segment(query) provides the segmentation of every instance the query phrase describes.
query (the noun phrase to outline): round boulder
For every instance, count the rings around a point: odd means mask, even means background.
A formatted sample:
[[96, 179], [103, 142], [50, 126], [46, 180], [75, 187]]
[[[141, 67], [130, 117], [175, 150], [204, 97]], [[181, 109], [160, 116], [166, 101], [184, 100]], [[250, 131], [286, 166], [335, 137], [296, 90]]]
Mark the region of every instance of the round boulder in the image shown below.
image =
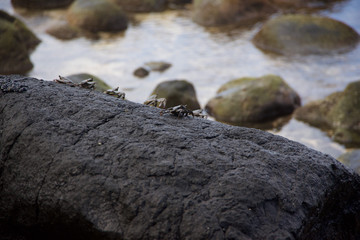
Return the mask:
[[105, 0], [76, 0], [71, 6], [68, 11], [67, 16], [68, 22], [72, 25], [81, 29], [91, 32], [98, 32], [102, 31], [107, 32], [113, 32], [122, 31], [126, 29], [128, 25], [128, 19], [124, 12], [115, 4]]
[[25, 25], [25, 24], [18, 19], [10, 15], [4, 11], [0, 10], [0, 58], [2, 59], [0, 62], [0, 74], [23, 74], [29, 71], [34, 67], [29, 58], [29, 55], [34, 48], [41, 42]]
[[281, 116], [284, 116], [292, 113], [294, 109], [301, 105], [301, 101], [299, 95], [292, 89], [288, 85], [281, 77], [273, 75], [267, 75], [259, 78], [253, 78], [247, 77], [233, 80], [225, 84], [218, 90], [218, 94], [207, 103], [206, 108], [207, 112], [217, 120], [219, 121], [237, 125], [252, 123], [259, 123], [269, 121]]
[[166, 0], [110, 0], [118, 5], [123, 9], [126, 11], [133, 12], [156, 12], [165, 10], [167, 2]]
[[43, 9], [48, 9], [61, 8], [69, 6], [74, 0], [11, 0], [12, 4], [15, 8], [22, 8], [34, 10]]
[[336, 92], [326, 97], [325, 99], [311, 102], [300, 108], [295, 113], [295, 118], [325, 131], [336, 141], [345, 145], [348, 147], [360, 147], [360, 81], [355, 81], [357, 82], [350, 83], [343, 92]]
[[338, 160], [351, 169], [352, 169], [359, 174], [360, 174], [360, 149], [355, 149], [357, 150], [352, 150], [343, 154], [342, 155], [338, 157]]
[[259, 49], [270, 52], [283, 55], [302, 54], [300, 55], [315, 54], [326, 54], [346, 52], [354, 48], [358, 43], [360, 38], [358, 33], [349, 26], [339, 21], [325, 17], [305, 15], [285, 15], [269, 20], [254, 37], [253, 42]]
[[171, 107], [179, 105], [187, 105], [187, 109], [188, 108], [192, 110], [199, 109], [200, 105], [196, 97], [196, 93], [193, 85], [189, 82], [185, 80], [173, 80], [169, 81], [166, 81], [159, 84], [154, 90], [151, 95], [155, 94], [160, 98], [166, 98], [167, 102], [166, 107]]
[[80, 74], [75, 74], [68, 76], [66, 76], [74, 82], [77, 83], [79, 83], [84, 80], [91, 78], [96, 82], [95, 89], [96, 90], [100, 92], [103, 92], [111, 88], [107, 83], [98, 77], [87, 73], [78, 73]]
[[194, 0], [193, 7], [193, 20], [197, 23], [204, 26], [214, 26], [228, 24], [244, 24], [255, 21], [263, 19], [267, 17], [277, 10], [266, 0], [219, 0], [215, 1], [211, 0]]

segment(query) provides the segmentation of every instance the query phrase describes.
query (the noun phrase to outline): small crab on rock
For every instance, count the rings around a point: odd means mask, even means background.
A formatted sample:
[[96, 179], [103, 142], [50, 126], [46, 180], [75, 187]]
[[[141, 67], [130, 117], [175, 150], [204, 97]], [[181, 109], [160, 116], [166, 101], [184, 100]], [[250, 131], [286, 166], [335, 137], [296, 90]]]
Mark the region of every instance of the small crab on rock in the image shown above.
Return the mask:
[[194, 110], [193, 113], [195, 117], [197, 117], [207, 119], [208, 116], [206, 112], [202, 109], [196, 109], [198, 110]]
[[95, 87], [95, 83], [93, 79], [92, 78], [86, 79], [80, 82], [79, 84], [75, 83], [70, 79], [66, 77], [59, 75], [59, 79], [52, 80], [55, 82], [68, 85], [73, 87], [77, 86], [88, 89], [94, 89]]
[[164, 98], [157, 98], [157, 95], [155, 94], [153, 95], [152, 95], [146, 100], [145, 100], [144, 104], [150, 106], [161, 108], [165, 108], [166, 106], [166, 99]]
[[125, 93], [123, 92], [118, 91], [119, 89], [119, 87], [115, 87], [117, 88], [111, 89], [104, 91], [104, 93], [109, 95], [114, 96], [123, 100], [125, 100]]
[[177, 118], [183, 117], [187, 117], [185, 116], [192, 115], [194, 118], [194, 115], [192, 111], [188, 109], [187, 110], [187, 105], [176, 105], [178, 106], [171, 107], [165, 110], [163, 110], [159, 113], [162, 115], [164, 113], [169, 113], [173, 115], [179, 117]]

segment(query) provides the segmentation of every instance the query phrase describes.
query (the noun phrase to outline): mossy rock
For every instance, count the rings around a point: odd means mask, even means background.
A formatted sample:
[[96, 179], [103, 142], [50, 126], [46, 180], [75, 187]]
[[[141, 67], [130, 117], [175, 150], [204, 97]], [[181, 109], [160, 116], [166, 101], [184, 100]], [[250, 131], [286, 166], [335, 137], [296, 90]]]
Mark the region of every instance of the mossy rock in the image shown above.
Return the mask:
[[95, 86], [95, 90], [101, 92], [103, 92], [111, 88], [107, 83], [98, 77], [87, 73], [82, 73], [78, 74], [74, 74], [69, 76], [66, 76], [74, 82], [77, 83], [79, 83], [84, 80], [87, 79], [91, 78], [96, 82]]
[[246, 1], [240, 0], [194, 0], [193, 5], [193, 20], [197, 23], [204, 26], [216, 26], [230, 24], [245, 24], [251, 22], [255, 22], [266, 18], [277, 10], [268, 1], [264, 0], [250, 0]]
[[91, 32], [115, 32], [122, 31], [126, 29], [128, 25], [128, 19], [125, 13], [117, 5], [106, 0], [76, 0], [70, 7], [67, 13], [67, 17], [68, 21], [72, 26]]
[[351, 169], [353, 169], [356, 173], [360, 174], [360, 149], [355, 149], [357, 150], [351, 150], [345, 153], [338, 157], [338, 161], [339, 161]]
[[270, 121], [282, 116], [291, 114], [301, 103], [299, 95], [292, 89], [288, 85], [281, 77], [273, 75], [267, 75], [259, 78], [253, 78], [247, 77], [233, 80], [220, 87], [218, 94], [207, 103], [206, 108], [207, 112], [217, 120], [223, 122], [235, 125], [242, 125], [246, 126], [250, 123], [262, 123]]
[[187, 105], [188, 108], [192, 110], [199, 109], [200, 105], [196, 97], [196, 93], [193, 85], [189, 82], [185, 80], [173, 80], [169, 81], [166, 81], [159, 84], [154, 90], [151, 95], [157, 94], [158, 98], [166, 98], [167, 102], [166, 107], [171, 107], [179, 105]]
[[41, 42], [25, 25], [25, 24], [18, 19], [10, 15], [4, 11], [0, 10], [0, 59], [1, 57], [0, 66], [0, 74], [25, 74], [33, 68], [33, 65], [30, 60], [29, 55], [34, 48]]
[[109, 0], [120, 6], [124, 11], [133, 12], [157, 12], [165, 10], [167, 2], [166, 0]]
[[59, 8], [63, 8], [68, 6], [75, 0], [11, 0], [12, 4], [15, 8], [23, 8], [33, 10], [52, 9]]
[[357, 82], [350, 83], [343, 92], [336, 92], [326, 97], [325, 99], [311, 102], [300, 108], [295, 113], [295, 118], [325, 131], [336, 141], [350, 147], [360, 147], [360, 81], [355, 81]]
[[339, 21], [325, 17], [305, 15], [285, 15], [270, 20], [266, 22], [259, 32], [255, 36], [253, 39], [253, 43], [262, 50], [278, 54], [285, 55], [299, 54], [303, 55], [312, 54], [329, 54], [346, 52], [356, 47], [356, 46], [359, 41], [359, 34], [349, 26]]

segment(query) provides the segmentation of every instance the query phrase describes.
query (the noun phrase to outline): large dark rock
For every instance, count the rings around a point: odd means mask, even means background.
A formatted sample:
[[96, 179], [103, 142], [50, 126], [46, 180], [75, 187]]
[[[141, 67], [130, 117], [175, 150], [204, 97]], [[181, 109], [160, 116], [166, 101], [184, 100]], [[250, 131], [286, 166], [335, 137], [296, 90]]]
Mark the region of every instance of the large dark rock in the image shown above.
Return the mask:
[[117, 99], [101, 93], [51, 82], [16, 76], [1, 76], [0, 81], [0, 155], [0, 235], [6, 239], [360, 239], [360, 177], [348, 170], [333, 158], [294, 142], [259, 130], [229, 126], [207, 120], [189, 117], [180, 119], [166, 114], [160, 115], [160, 109]]
[[12, 4], [15, 8], [24, 8], [34, 10], [44, 9], [48, 9], [61, 8], [66, 7], [71, 4], [74, 0], [11, 0]]

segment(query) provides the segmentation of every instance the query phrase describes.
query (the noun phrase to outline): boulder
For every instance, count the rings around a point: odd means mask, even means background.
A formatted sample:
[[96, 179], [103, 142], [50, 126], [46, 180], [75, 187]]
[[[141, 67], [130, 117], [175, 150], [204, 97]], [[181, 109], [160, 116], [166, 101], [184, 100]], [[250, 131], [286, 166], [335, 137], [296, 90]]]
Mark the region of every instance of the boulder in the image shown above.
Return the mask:
[[285, 15], [277, 17], [266, 22], [253, 39], [255, 46], [264, 51], [284, 55], [288, 55], [299, 54], [303, 55], [312, 54], [330, 54], [346, 52], [355, 48], [360, 38], [358, 33], [349, 26], [339, 21], [326, 17], [303, 15], [296, 14], [298, 15]]
[[63, 25], [56, 25], [49, 28], [46, 31], [48, 34], [56, 38], [63, 40], [70, 40], [80, 37], [80, 33], [78, 29], [68, 25], [69, 24], [65, 24]]
[[40, 43], [40, 40], [27, 28], [25, 24], [18, 19], [10, 15], [4, 11], [0, 10], [0, 59], [1, 57], [0, 66], [0, 74], [4, 74], [25, 73], [29, 71], [34, 67], [30, 60], [29, 55], [34, 48]]
[[250, 22], [255, 22], [266, 18], [275, 12], [276, 8], [270, 4], [268, 0], [219, 0], [215, 1], [211, 0], [194, 0], [193, 5], [193, 20], [197, 23], [204, 26], [215, 26], [229, 24], [246, 24]]
[[126, 11], [131, 12], [157, 12], [165, 10], [167, 2], [166, 0], [110, 0], [118, 5], [123, 9]]
[[126, 29], [128, 25], [128, 19], [125, 13], [117, 5], [106, 0], [76, 0], [70, 7], [67, 13], [67, 18], [69, 23], [73, 26], [89, 32], [115, 32], [122, 31]]
[[165, 107], [171, 107], [179, 105], [187, 105], [187, 108], [192, 110], [199, 109], [200, 105], [196, 97], [196, 92], [194, 86], [189, 82], [185, 80], [172, 80], [168, 81], [165, 81], [157, 85], [153, 91], [151, 95], [155, 94], [160, 98], [166, 98], [167, 102]]
[[77, 74], [73, 74], [69, 76], [66, 76], [74, 82], [77, 83], [79, 83], [84, 80], [87, 79], [91, 78], [96, 82], [95, 86], [95, 90], [100, 91], [98, 92], [103, 92], [111, 88], [107, 83], [98, 77], [94, 75], [86, 73], [81, 73]]
[[360, 147], [360, 81], [349, 83], [344, 91], [334, 93], [326, 97], [325, 99], [311, 102], [300, 108], [294, 114], [296, 119], [302, 121], [326, 131], [328, 135], [338, 142], [348, 147]]
[[360, 149], [354, 149], [356, 150], [351, 150], [343, 154], [337, 158], [337, 159], [345, 165], [352, 169], [357, 173], [360, 174]]
[[133, 73], [136, 77], [143, 78], [149, 75], [150, 71], [144, 67], [140, 67], [136, 69], [136, 71], [135, 69]]
[[58, 8], [63, 8], [68, 6], [75, 0], [11, 0], [12, 4], [15, 8], [23, 8], [33, 10], [51, 9]]
[[257, 78], [248, 77], [236, 79], [228, 82], [219, 88], [218, 94], [207, 103], [206, 108], [207, 112], [217, 120], [219, 121], [237, 125], [246, 125], [252, 123], [260, 123], [275, 119], [279, 117], [291, 114], [297, 107], [301, 105], [301, 101], [299, 96], [281, 77], [273, 75], [268, 75]]
[[310, 149], [301, 144], [259, 130], [230, 126], [208, 120], [189, 117], [179, 118], [166, 114], [160, 114], [160, 109], [130, 102], [92, 91], [62, 84], [18, 76], [0, 76], [0, 147], [0, 234], [5, 239], [255, 239], [335, 239], [342, 240], [360, 239], [360, 176], [350, 171], [332, 157]]

